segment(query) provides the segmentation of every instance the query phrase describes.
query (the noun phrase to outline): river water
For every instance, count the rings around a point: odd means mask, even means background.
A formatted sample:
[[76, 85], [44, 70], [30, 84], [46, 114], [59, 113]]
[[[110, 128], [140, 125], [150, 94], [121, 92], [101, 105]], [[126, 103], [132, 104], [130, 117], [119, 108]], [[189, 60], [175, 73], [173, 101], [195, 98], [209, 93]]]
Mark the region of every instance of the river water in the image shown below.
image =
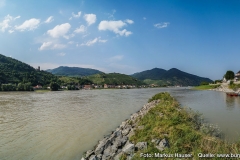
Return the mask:
[[207, 91], [198, 91], [182, 88], [155, 88], [153, 89], [120, 89], [98, 90], [88, 90], [40, 93], [34, 92], [0, 92], [0, 159], [3, 160], [40, 160], [44, 159], [53, 160], [75, 160], [80, 159], [83, 152], [92, 148], [103, 136], [108, 134], [118, 126], [133, 113], [141, 109], [144, 104], [146, 104], [148, 99], [157, 93], [165, 91], [170, 92], [183, 106], [187, 106], [202, 113], [208, 121], [219, 126], [229, 140], [237, 140], [240, 133], [240, 127], [237, 126], [240, 121], [240, 97], [227, 97], [223, 92]]

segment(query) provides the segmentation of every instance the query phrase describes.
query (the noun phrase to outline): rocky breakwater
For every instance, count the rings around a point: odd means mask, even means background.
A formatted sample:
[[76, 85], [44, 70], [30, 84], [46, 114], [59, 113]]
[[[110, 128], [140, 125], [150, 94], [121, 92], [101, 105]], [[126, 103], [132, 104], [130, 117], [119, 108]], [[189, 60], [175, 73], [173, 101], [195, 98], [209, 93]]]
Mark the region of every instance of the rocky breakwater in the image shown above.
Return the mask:
[[[161, 100], [155, 100], [143, 106], [143, 108], [139, 111], [138, 112], [131, 115], [130, 119], [125, 120], [119, 127], [108, 136], [101, 140], [99, 142], [94, 148], [93, 150], [90, 150], [86, 152], [81, 160], [110, 160], [114, 159], [115, 160], [119, 160], [121, 156], [125, 155], [127, 159], [131, 159], [134, 155], [134, 152], [139, 150], [143, 150], [147, 148], [147, 142], [139, 142], [136, 144], [130, 143], [129, 139], [133, 134], [134, 136], [134, 131], [137, 129], [142, 129], [145, 127], [143, 126], [138, 126], [138, 122], [140, 118], [144, 116], [149, 110], [157, 105], [160, 101]], [[158, 146], [159, 150], [163, 150], [164, 147], [168, 147], [168, 143], [164, 138], [162, 141], [158, 140]]]

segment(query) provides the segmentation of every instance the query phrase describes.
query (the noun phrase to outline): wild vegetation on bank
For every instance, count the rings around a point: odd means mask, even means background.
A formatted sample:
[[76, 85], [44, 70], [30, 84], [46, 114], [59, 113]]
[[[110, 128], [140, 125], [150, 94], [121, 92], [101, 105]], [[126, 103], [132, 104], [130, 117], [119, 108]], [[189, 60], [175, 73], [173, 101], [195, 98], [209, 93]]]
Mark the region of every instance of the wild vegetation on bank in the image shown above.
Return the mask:
[[207, 84], [209, 85], [202, 85], [194, 87], [193, 89], [200, 90], [205, 90], [218, 88], [220, 85], [219, 84], [215, 84], [211, 85]]
[[[141, 153], [150, 154], [158, 153], [163, 154], [176, 154], [174, 153], [183, 154], [192, 154], [191, 158], [199, 159], [198, 153], [206, 154], [210, 153], [215, 154], [216, 157], [210, 159], [219, 159], [216, 154], [228, 154], [226, 153], [239, 154], [240, 152], [240, 143], [228, 143], [221, 139], [221, 133], [218, 128], [211, 125], [207, 125], [203, 122], [199, 113], [194, 112], [190, 109], [180, 107], [180, 104], [168, 93], [159, 93], [151, 98], [149, 101], [160, 99], [160, 103], [155, 107], [150, 110], [143, 118], [139, 118], [137, 122], [131, 122], [133, 123], [137, 123], [138, 126], [144, 126], [144, 128], [138, 129], [135, 130], [135, 134], [131, 137], [130, 136], [130, 141], [135, 144], [139, 142], [147, 142], [147, 149], [139, 151], [137, 151], [133, 159], [137, 160], [146, 158], [140, 156]], [[156, 139], [163, 139], [166, 138], [170, 146], [161, 151], [156, 148], [156, 144], [151, 140]], [[120, 158], [125, 159], [124, 155]], [[152, 159], [160, 159], [158, 158], [149, 158]]]

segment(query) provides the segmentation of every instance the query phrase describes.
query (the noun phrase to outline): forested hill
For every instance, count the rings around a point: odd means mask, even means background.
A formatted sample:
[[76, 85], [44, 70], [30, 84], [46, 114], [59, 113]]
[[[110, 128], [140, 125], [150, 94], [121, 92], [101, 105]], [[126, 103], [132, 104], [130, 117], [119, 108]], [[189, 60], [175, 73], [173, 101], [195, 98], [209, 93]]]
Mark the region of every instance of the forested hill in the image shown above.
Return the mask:
[[95, 84], [104, 85], [102, 84], [117, 85], [136, 85], [136, 86], [140, 85], [144, 85], [145, 83], [143, 81], [139, 80], [128, 75], [117, 73], [111, 73], [107, 74], [103, 73], [101, 74], [97, 74], [89, 76], [88, 76], [85, 78], [91, 81]]
[[153, 69], [133, 74], [132, 77], [142, 80], [144, 80], [144, 82], [150, 84], [165, 85], [176, 85], [191, 86], [195, 86], [200, 85], [201, 82], [213, 82], [211, 79], [197, 76], [192, 74], [187, 73], [175, 68], [168, 70], [167, 71], [162, 69], [156, 68]]
[[46, 70], [46, 71], [51, 73], [55, 75], [64, 76], [80, 77], [92, 75], [102, 73], [104, 73], [98, 70], [87, 68], [73, 67], [61, 66], [59, 67], [54, 69], [50, 69]]
[[38, 84], [43, 85], [49, 84], [52, 81], [57, 81], [57, 77], [53, 75], [50, 73], [43, 71], [39, 71], [27, 64], [17, 60], [10, 57], [6, 57], [6, 56], [0, 54], [0, 83], [3, 84], [11, 83], [13, 84], [24, 83], [28, 83], [30, 82], [33, 86]]
[[158, 68], [153, 68], [153, 69], [140, 72], [136, 73], [135, 73], [132, 75], [131, 76], [140, 80], [150, 79], [154, 80], [158, 80], [161, 79], [163, 74], [167, 72], [166, 70]]

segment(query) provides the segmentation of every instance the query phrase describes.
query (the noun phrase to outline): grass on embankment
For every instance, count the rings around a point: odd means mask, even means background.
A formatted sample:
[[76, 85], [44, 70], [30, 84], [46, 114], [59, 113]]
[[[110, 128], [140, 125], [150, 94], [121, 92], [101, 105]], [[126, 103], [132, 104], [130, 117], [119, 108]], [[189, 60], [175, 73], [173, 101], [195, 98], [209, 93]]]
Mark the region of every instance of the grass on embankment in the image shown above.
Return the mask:
[[[133, 159], [136, 160], [143, 159], [147, 159], [143, 157], [140, 157], [140, 153], [148, 153], [152, 154], [157, 153], [163, 154], [164, 153], [169, 154], [173, 154], [177, 153], [182, 154], [192, 154], [194, 158], [199, 160], [198, 153], [211, 153], [215, 154], [220, 153], [240, 153], [240, 143], [232, 144], [227, 143], [221, 140], [206, 133], [213, 133], [216, 131], [210, 127], [208, 128], [201, 127], [201, 123], [200, 114], [194, 112], [189, 109], [185, 109], [180, 107], [179, 103], [168, 93], [159, 93], [149, 100], [150, 101], [160, 99], [161, 101], [157, 106], [153, 108], [142, 118], [137, 122], [138, 126], [144, 126], [144, 130], [137, 129], [132, 137], [130, 137], [130, 141], [135, 144], [138, 142], [147, 142], [148, 146], [146, 150], [137, 152]], [[161, 152], [155, 146], [155, 144], [150, 140], [155, 139], [162, 139], [166, 138], [169, 142], [170, 147]]]
[[218, 88], [220, 85], [200, 85], [202, 86], [197, 86], [191, 89], [201, 90], [205, 90]]

